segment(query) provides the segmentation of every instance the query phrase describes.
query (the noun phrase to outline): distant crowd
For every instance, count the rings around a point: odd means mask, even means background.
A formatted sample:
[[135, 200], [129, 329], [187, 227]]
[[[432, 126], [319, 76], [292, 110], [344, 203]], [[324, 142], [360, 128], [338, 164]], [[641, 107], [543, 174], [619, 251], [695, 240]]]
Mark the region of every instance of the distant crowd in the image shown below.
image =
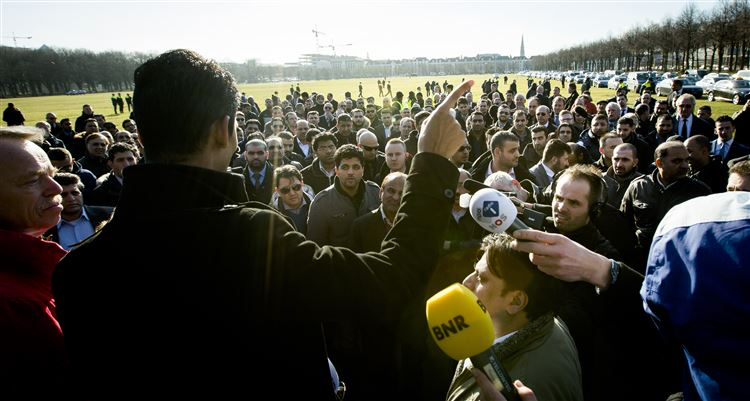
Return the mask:
[[[657, 312], [644, 312], [638, 292], [660, 224], [673, 207], [698, 197], [729, 191], [750, 191], [750, 109], [747, 104], [734, 115], [713, 116], [709, 105], [696, 109], [696, 99], [676, 87], [666, 100], [659, 100], [647, 89], [635, 95], [620, 87], [612, 98], [594, 103], [590, 93], [571, 82], [562, 89], [547, 80], [518, 84], [504, 76], [501, 93], [499, 77], [479, 83], [480, 97], [463, 92], [451, 112], [465, 134], [463, 143], [450, 158], [460, 178], [449, 195], [453, 203], [447, 229], [439, 240], [440, 258], [423, 295], [429, 295], [458, 280], [477, 293], [493, 294], [487, 306], [505, 329], [498, 331], [495, 351], [505, 360], [511, 377], [522, 378], [540, 400], [664, 399], [680, 390], [684, 372], [695, 372], [681, 350], [650, 321]], [[385, 77], [378, 81], [378, 96], [363, 93], [363, 87], [338, 99], [331, 93], [308, 92], [297, 83], [284, 94], [273, 93], [261, 102], [242, 93], [238, 109], [231, 111], [237, 144], [226, 171], [242, 177], [247, 200], [278, 211], [291, 226], [318, 245], [345, 247], [359, 253], [378, 251], [397, 220], [425, 123], [460, 83], [428, 81], [416, 88], [393, 88]], [[385, 322], [324, 322], [326, 352], [336, 375], [345, 381], [352, 399], [443, 399], [474, 399], [480, 393], [467, 365], [450, 360], [431, 344], [421, 300], [403, 306], [402, 316]], [[61, 219], [41, 234], [67, 252], [108, 224], [132, 169], [152, 157], [139, 136], [140, 111], [136, 108], [119, 127], [85, 104], [80, 116], [61, 118], [52, 110], [35, 126], [44, 132], [37, 142], [55, 168], [54, 180], [62, 187]], [[490, 235], [475, 222], [462, 199], [466, 179], [477, 180], [509, 195], [516, 203], [519, 214], [540, 213], [544, 218], [539, 230], [561, 235], [612, 262], [610, 288], [600, 297], [600, 287], [582, 278], [553, 297], [542, 273], [513, 273], [507, 263], [530, 263], [527, 258], [507, 259], [508, 240]], [[22, 113], [10, 103], [2, 116], [9, 126], [25, 124]], [[115, 114], [131, 111], [134, 98], [111, 95]], [[128, 258], [128, 248], [138, 245], [138, 237], [108, 256]], [[159, 118], [188, 121], [197, 117], [178, 111]], [[742, 380], [719, 370], [716, 376], [705, 381]], [[627, 269], [635, 283], [613, 286]], [[174, 150], [191, 153], [190, 144], [170, 141]], [[722, 333], [705, 340], [705, 352], [722, 339]], [[501, 278], [504, 288], [487, 285]], [[263, 370], [263, 361], [246, 361]]]

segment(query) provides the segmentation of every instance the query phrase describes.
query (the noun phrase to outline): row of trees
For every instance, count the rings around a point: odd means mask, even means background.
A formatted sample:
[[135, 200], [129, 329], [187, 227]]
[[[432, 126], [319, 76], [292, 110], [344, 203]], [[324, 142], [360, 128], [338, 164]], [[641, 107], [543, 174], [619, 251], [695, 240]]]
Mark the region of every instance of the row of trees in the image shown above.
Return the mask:
[[[127, 53], [111, 51], [96, 53], [87, 50], [75, 49], [55, 49], [45, 46], [38, 49], [8, 47], [2, 46], [0, 50], [0, 98], [64, 94], [74, 90], [85, 90], [89, 92], [113, 92], [133, 90], [133, 73], [138, 66], [154, 55], [143, 53]], [[255, 82], [263, 76], [273, 77], [280, 72], [273, 66], [258, 66], [253, 59], [244, 63], [227, 63], [222, 65], [231, 71], [240, 82]]]
[[617, 37], [610, 37], [593, 42], [564, 49], [549, 54], [534, 57], [531, 62], [532, 68], [540, 70], [578, 70], [603, 71], [609, 69], [618, 69], [627, 71], [648, 70], [684, 70], [692, 68], [703, 68], [714, 71], [733, 71], [750, 67], [750, 5], [748, 0], [721, 0], [712, 10], [704, 12], [698, 10], [693, 3], [687, 4], [676, 18], [667, 17], [658, 23], [647, 23], [634, 27]]

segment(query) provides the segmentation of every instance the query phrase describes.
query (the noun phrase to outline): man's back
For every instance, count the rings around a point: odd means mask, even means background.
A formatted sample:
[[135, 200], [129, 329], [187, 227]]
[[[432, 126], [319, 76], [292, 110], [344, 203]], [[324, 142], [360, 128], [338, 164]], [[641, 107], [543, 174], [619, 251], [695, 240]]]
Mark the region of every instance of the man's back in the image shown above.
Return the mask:
[[[277, 393], [292, 382], [311, 399], [332, 399], [334, 394], [319, 322], [329, 318], [348, 319], [385, 317], [417, 291], [437, 259], [437, 243], [445, 227], [445, 219], [431, 219], [433, 213], [448, 213], [453, 197], [444, 194], [455, 185], [457, 173], [451, 163], [434, 155], [422, 155], [414, 169], [430, 173], [408, 179], [401, 212], [407, 214], [392, 232], [391, 239], [398, 237], [379, 257], [357, 255], [346, 249], [320, 248], [297, 232], [278, 213], [257, 204], [235, 206], [247, 200], [240, 176], [183, 166], [157, 165], [134, 166], [125, 171], [125, 184], [116, 213], [104, 229], [72, 252], [59, 264], [52, 283], [62, 327], [75, 370], [75, 384], [96, 393], [97, 388], [137, 393], [148, 388], [151, 395], [165, 390], [189, 393], [196, 390], [240, 391], [261, 398], [266, 394]], [[125, 257], [112, 258], [110, 253], [125, 244], [136, 244]]]

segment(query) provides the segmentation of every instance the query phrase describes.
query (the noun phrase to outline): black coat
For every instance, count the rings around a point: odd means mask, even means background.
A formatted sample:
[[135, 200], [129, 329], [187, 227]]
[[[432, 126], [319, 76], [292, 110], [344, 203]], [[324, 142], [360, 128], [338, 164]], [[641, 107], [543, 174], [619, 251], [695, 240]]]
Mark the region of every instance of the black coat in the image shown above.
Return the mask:
[[122, 188], [122, 185], [115, 175], [114, 173], [108, 173], [101, 177], [103, 179], [97, 180], [97, 185], [92, 193], [90, 202], [87, 202], [92, 205], [113, 207], [117, 206]]
[[700, 170], [691, 172], [691, 177], [702, 182], [711, 188], [712, 193], [720, 193], [726, 191], [728, 180], [728, 168], [717, 156], [710, 159], [709, 163]]
[[[486, 177], [485, 175], [492, 160], [492, 156], [490, 151], [487, 151], [478, 158], [473, 164], [470, 172], [471, 178], [483, 183]], [[535, 185], [538, 185], [536, 179], [529, 171], [524, 159], [519, 157], [519, 161], [517, 166], [514, 169], [516, 180], [520, 182], [524, 180], [528, 180]]]
[[390, 228], [383, 220], [380, 207], [368, 213], [356, 218], [352, 224], [352, 231], [350, 235], [351, 242], [349, 247], [356, 252], [376, 252], [381, 248], [381, 244], [387, 233]]
[[333, 184], [335, 176], [327, 177], [320, 169], [320, 163], [319, 159], [315, 158], [310, 165], [304, 168], [301, 172], [305, 184], [310, 185], [315, 193], [316, 194]]
[[[404, 304], [419, 294], [436, 264], [447, 218], [452, 202], [459, 172], [447, 159], [428, 153], [418, 155], [406, 184], [400, 214], [380, 254], [356, 254], [345, 248], [319, 247], [294, 230], [280, 213], [257, 203], [248, 203], [241, 176], [179, 165], [142, 165], [127, 169], [121, 201], [111, 221], [101, 231], [64, 257], [57, 267], [52, 284], [59, 319], [74, 369], [70, 383], [85, 398], [117, 389], [120, 396], [148, 393], [184, 397], [209, 391], [215, 396], [272, 398], [291, 385], [286, 374], [292, 363], [296, 372], [293, 386], [313, 400], [335, 400], [320, 321], [330, 319], [375, 321], [397, 315]], [[125, 257], [113, 257], [112, 251], [135, 242]]]
[[249, 172], [249, 168], [248, 166], [232, 168], [232, 172], [243, 176], [248, 199], [252, 201], [260, 202], [266, 204], [270, 204], [274, 189], [274, 167], [267, 161], [265, 167], [265, 174], [262, 182], [260, 186], [254, 186], [251, 177], [252, 173]]

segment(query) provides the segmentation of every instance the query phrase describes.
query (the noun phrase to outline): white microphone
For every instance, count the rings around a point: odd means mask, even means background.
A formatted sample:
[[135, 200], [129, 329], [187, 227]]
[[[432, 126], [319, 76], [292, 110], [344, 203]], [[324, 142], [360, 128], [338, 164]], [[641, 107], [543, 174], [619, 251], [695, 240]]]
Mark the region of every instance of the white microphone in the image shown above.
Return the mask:
[[510, 235], [517, 230], [522, 229], [528, 229], [528, 226], [517, 218], [517, 210], [511, 199], [504, 194], [492, 188], [484, 188], [474, 193], [471, 197], [469, 204], [469, 210], [472, 217], [481, 227], [490, 232], [497, 233], [507, 232]]

